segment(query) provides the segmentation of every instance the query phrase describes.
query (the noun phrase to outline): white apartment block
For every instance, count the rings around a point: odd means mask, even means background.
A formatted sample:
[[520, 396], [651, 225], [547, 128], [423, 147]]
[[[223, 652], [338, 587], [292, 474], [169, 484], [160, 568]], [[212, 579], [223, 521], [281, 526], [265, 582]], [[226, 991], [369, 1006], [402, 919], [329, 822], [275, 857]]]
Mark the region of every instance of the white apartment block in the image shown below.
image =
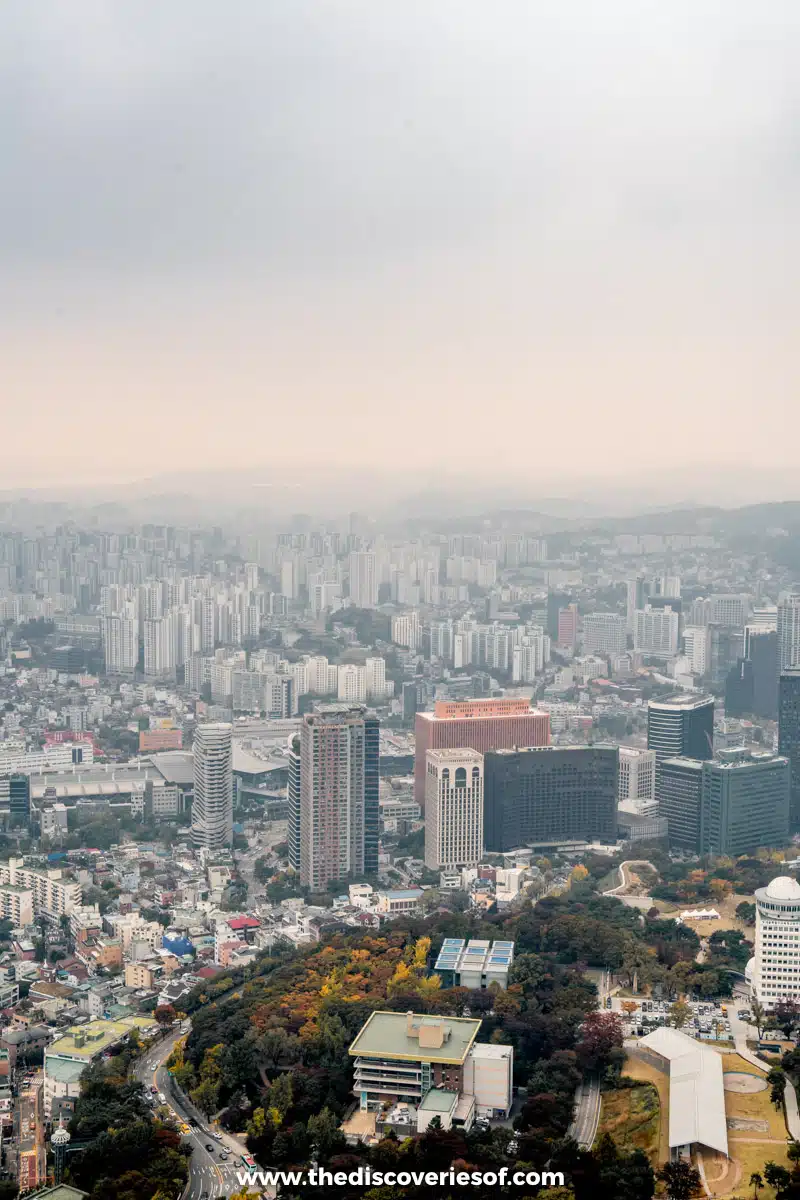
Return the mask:
[[598, 654], [611, 655], [624, 651], [627, 644], [627, 619], [617, 614], [609, 613], [586, 613], [583, 619], [583, 645], [585, 654]]
[[15, 929], [33, 924], [34, 918], [33, 890], [12, 884], [2, 884], [0, 888], [0, 919], [9, 921]]
[[366, 659], [365, 664], [367, 700], [382, 701], [386, 696], [387, 688], [386, 684], [385, 661], [382, 657], [372, 657]]
[[26, 867], [22, 858], [11, 858], [6, 862], [0, 863], [0, 887], [7, 884], [31, 891], [34, 914], [56, 919], [70, 914], [73, 908], [81, 904], [82, 896], [82, 888], [79, 882], [66, 879], [61, 869], [40, 870]]
[[644, 609], [637, 610], [635, 614], [634, 649], [643, 653], [663, 657], [674, 657], [678, 650], [680, 615], [668, 606], [664, 608], [656, 608], [646, 605]]
[[341, 664], [338, 669], [337, 697], [339, 701], [349, 703], [365, 703], [367, 698], [367, 675], [365, 667], [352, 664]]
[[355, 551], [350, 554], [349, 563], [349, 587], [351, 604], [356, 607], [363, 608], [376, 608], [378, 601], [378, 572], [375, 552], [365, 551]]
[[618, 795], [619, 806], [623, 811], [641, 814], [656, 813], [656, 755], [654, 750], [649, 750], [620, 746], [619, 751]]
[[392, 618], [391, 627], [391, 638], [392, 642], [408, 649], [414, 654], [418, 649], [420, 637], [420, 629], [419, 614], [415, 611], [399, 614]]
[[800, 593], [782, 593], [779, 597], [776, 620], [778, 639], [779, 670], [783, 671], [800, 667]]
[[104, 616], [102, 624], [102, 640], [106, 673], [113, 674], [133, 675], [137, 667], [139, 650], [138, 621], [133, 604], [126, 606], [126, 612]]
[[476, 751], [465, 749], [429, 750], [426, 757], [425, 823], [425, 864], [431, 870], [475, 865], [480, 862], [483, 850], [483, 757]]
[[689, 661], [691, 673], [695, 675], [703, 675], [710, 669], [710, 646], [711, 632], [708, 626], [701, 625], [691, 626], [685, 626], [683, 633], [683, 644], [684, 654]]
[[0, 775], [20, 773], [25, 774], [41, 774], [49, 772], [67, 771], [76, 765], [91, 765], [93, 761], [93, 745], [91, 741], [53, 743], [36, 750], [27, 750], [24, 746], [5, 743], [6, 749], [0, 750]]

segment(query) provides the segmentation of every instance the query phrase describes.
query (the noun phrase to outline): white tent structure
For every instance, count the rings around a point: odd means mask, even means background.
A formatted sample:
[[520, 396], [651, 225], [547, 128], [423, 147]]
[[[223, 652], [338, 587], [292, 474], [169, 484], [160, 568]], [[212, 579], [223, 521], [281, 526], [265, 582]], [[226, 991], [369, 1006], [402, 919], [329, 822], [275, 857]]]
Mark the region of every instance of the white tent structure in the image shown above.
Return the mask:
[[688, 1154], [692, 1145], [698, 1144], [728, 1156], [727, 1124], [726, 1120], [722, 1060], [718, 1053], [677, 1030], [667, 1027], [660, 1027], [639, 1041], [638, 1048], [648, 1052], [647, 1057], [669, 1073], [669, 1144], [672, 1155]]

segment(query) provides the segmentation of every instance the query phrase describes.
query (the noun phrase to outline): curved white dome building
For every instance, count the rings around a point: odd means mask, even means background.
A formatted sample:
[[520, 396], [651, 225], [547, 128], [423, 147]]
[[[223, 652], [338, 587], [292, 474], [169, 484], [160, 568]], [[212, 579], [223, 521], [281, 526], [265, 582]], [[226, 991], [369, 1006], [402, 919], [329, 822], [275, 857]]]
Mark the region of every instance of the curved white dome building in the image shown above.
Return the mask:
[[800, 885], [793, 877], [781, 876], [772, 880], [766, 888], [755, 891], [756, 913], [755, 954], [748, 966], [748, 976], [752, 965], [752, 994], [769, 1012], [781, 999], [790, 998], [800, 1000]]

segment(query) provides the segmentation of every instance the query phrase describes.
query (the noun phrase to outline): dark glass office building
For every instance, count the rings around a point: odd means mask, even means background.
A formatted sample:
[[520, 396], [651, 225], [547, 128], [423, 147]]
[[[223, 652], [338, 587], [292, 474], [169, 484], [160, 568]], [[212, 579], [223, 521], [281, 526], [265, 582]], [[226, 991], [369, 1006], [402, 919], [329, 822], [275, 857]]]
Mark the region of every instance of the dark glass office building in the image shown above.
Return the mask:
[[785, 847], [789, 840], [790, 782], [789, 763], [787, 759], [767, 752], [753, 754], [744, 749], [720, 751], [718, 760], [704, 763], [702, 769], [703, 783], [700, 816], [700, 852], [704, 854], [732, 856], [750, 854], [763, 847]]
[[778, 724], [778, 752], [788, 759], [790, 765], [791, 789], [790, 820], [792, 832], [800, 830], [800, 669], [781, 671], [779, 681]]
[[486, 851], [500, 852], [526, 846], [545, 846], [562, 842], [592, 840], [614, 841], [617, 833], [618, 751], [617, 746], [597, 745], [592, 747], [552, 747], [491, 751], [484, 754], [484, 842]]
[[725, 690], [725, 716], [734, 718], [743, 717], [754, 713], [754, 684], [753, 665], [751, 661], [745, 658], [738, 660], [736, 665], [729, 673], [726, 679]]
[[662, 701], [649, 701], [648, 709], [647, 748], [655, 751], [657, 768], [665, 758], [688, 757], [703, 760], [713, 757], [714, 698], [710, 696], [697, 697], [680, 696], [673, 699]]
[[763, 630], [750, 626], [746, 629], [745, 646], [745, 655], [752, 664], [753, 682], [753, 715], [772, 720], [776, 719], [778, 708], [778, 640], [777, 632], [773, 630]]
[[30, 779], [28, 775], [22, 774], [11, 774], [9, 778], [9, 822], [11, 826], [19, 826], [28, 827], [30, 823], [30, 813], [31, 809], [30, 796]]
[[700, 814], [702, 791], [703, 764], [701, 760], [685, 757], [675, 757], [661, 762], [659, 816], [667, 819], [669, 844], [671, 848], [698, 853], [700, 841]]

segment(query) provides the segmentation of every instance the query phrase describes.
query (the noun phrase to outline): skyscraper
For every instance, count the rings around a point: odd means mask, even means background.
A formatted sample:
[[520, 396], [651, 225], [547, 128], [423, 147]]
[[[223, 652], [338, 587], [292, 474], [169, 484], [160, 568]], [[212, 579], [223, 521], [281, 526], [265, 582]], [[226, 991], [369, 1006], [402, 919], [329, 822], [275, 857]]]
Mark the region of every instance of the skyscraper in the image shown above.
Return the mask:
[[667, 820], [669, 846], [696, 854], [699, 850], [700, 840], [700, 816], [703, 776], [703, 762], [698, 759], [686, 757], [667, 758], [661, 763], [659, 779], [659, 815]]
[[797, 957], [800, 940], [800, 886], [793, 877], [779, 876], [771, 881], [766, 888], [757, 889], [755, 893], [756, 907], [755, 948], [752, 978], [753, 994], [767, 1011], [772, 1011], [781, 1000], [800, 998], [800, 962]]
[[27, 828], [30, 824], [31, 804], [30, 776], [23, 773], [16, 773], [9, 776], [8, 784], [9, 788], [9, 820], [10, 826]]
[[617, 829], [618, 777], [618, 747], [595, 745], [591, 747], [552, 747], [492, 751], [484, 754], [484, 844], [487, 851], [501, 852], [520, 847], [599, 838], [608, 841], [616, 840]]
[[762, 626], [747, 625], [745, 629], [745, 643], [744, 656], [752, 663], [753, 689], [753, 715], [772, 720], [776, 719], [778, 707], [778, 639], [776, 630]]
[[625, 618], [615, 613], [587, 613], [583, 619], [583, 648], [585, 653], [590, 654], [599, 653], [609, 655], [625, 650], [627, 643]]
[[662, 608], [656, 607], [648, 603], [645, 608], [635, 613], [634, 639], [634, 648], [644, 653], [664, 658], [673, 656], [677, 653], [679, 640], [680, 614], [670, 605], [666, 605]]
[[777, 613], [778, 665], [780, 672], [800, 667], [800, 593], [782, 593], [779, 598]]
[[559, 646], [573, 652], [578, 640], [578, 608], [577, 604], [572, 603], [559, 610], [558, 617], [558, 628], [557, 641]]
[[647, 746], [656, 753], [657, 767], [666, 758], [684, 756], [704, 760], [713, 757], [714, 698], [710, 696], [680, 696], [664, 701], [649, 701], [648, 709]]
[[789, 760], [790, 768], [790, 827], [793, 832], [800, 829], [800, 669], [781, 671], [779, 682], [778, 723], [778, 752]]
[[656, 764], [654, 751], [620, 746], [619, 751], [619, 780], [618, 797], [620, 806], [623, 810], [631, 813], [652, 815], [656, 812], [655, 789]]
[[106, 674], [133, 674], [137, 668], [139, 650], [138, 629], [138, 622], [133, 605], [128, 605], [126, 612], [104, 617], [102, 621], [102, 638], [105, 663]]
[[365, 551], [352, 551], [349, 559], [350, 575], [350, 596], [351, 602], [354, 606], [367, 609], [376, 607], [378, 602], [378, 581], [376, 557], [375, 552]]
[[300, 794], [300, 735], [295, 733], [289, 737], [287, 800], [288, 804], [288, 831], [287, 835], [289, 864], [295, 871], [300, 872], [300, 809], [301, 805]]
[[531, 709], [527, 698], [503, 698], [460, 701], [441, 701], [436, 703], [433, 712], [418, 713], [415, 722], [415, 799], [422, 808], [425, 802], [426, 756], [427, 750], [448, 748], [471, 749], [484, 753], [489, 750], [522, 746], [547, 746], [550, 740], [549, 713]]
[[377, 872], [379, 819], [379, 723], [363, 706], [327, 706], [305, 715], [300, 736], [300, 870], [302, 883], [315, 891], [325, 890], [329, 882]]
[[790, 777], [788, 759], [766, 752], [754, 754], [742, 749], [720, 751], [718, 760], [703, 763], [703, 784], [700, 819], [700, 854], [735, 856], [749, 854], [763, 847], [783, 847], [789, 843]]
[[194, 796], [192, 810], [192, 839], [195, 847], [213, 850], [230, 847], [232, 842], [233, 783], [232, 772], [232, 725], [223, 723], [198, 724], [195, 734], [193, 749], [194, 771]]
[[473, 750], [446, 749], [429, 751], [426, 758], [425, 862], [430, 871], [445, 867], [475, 866], [481, 859], [483, 850], [484, 798], [483, 760], [480, 754]]

